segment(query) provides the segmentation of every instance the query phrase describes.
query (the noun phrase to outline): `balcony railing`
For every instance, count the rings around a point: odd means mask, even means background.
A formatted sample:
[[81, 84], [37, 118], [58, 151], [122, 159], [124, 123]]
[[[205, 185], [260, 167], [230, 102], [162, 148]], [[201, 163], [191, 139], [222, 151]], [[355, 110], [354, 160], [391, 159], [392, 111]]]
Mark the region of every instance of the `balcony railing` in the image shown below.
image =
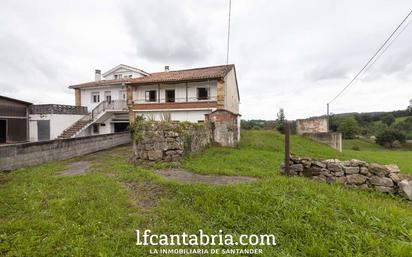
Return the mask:
[[214, 96], [210, 96], [208, 97], [191, 97], [185, 98], [187, 97], [177, 98], [164, 98], [156, 99], [153, 101], [147, 101], [149, 100], [138, 98], [140, 99], [135, 99], [132, 101], [136, 104], [149, 104], [154, 103], [152, 104], [167, 103], [172, 103], [177, 102], [175, 103], [194, 102], [200, 102], [216, 101], [218, 97]]
[[91, 115], [91, 119], [94, 120], [97, 116], [103, 112], [108, 110], [117, 111], [123, 111], [128, 110], [127, 104], [126, 100], [113, 100], [111, 101], [103, 101], [100, 103], [92, 110]]

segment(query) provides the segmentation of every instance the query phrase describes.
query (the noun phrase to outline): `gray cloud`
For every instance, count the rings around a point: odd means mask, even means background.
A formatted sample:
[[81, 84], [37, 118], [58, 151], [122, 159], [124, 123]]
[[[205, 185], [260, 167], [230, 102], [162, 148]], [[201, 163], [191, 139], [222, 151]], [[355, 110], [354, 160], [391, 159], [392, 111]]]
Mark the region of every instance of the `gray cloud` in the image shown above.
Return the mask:
[[[161, 70], [163, 65], [170, 65], [175, 69], [221, 64], [226, 62], [227, 1], [217, 0], [198, 1], [188, 0], [110, 0], [106, 1], [86, 0], [73, 0], [62, 8], [61, 3], [49, 0], [42, 1], [41, 5], [34, 1], [3, 0], [0, 10], [0, 93], [32, 102], [73, 104], [73, 92], [67, 89], [68, 85], [92, 80], [95, 67], [107, 70], [122, 62], [152, 72]], [[410, 8], [410, 0], [389, 1], [385, 0], [344, 1], [332, 0], [281, 0], [277, 1], [261, 0], [232, 0], [232, 17], [230, 63], [235, 63], [240, 87], [242, 119], [259, 118], [274, 119], [278, 108], [284, 107], [288, 118], [301, 118], [325, 113], [325, 104], [343, 88], [386, 38]], [[412, 23], [375, 65], [339, 98], [331, 106], [333, 112], [390, 110], [404, 108], [412, 94]]]
[[[169, 62], [182, 63], [190, 63], [204, 61], [208, 59], [210, 50], [210, 46], [208, 42], [209, 39], [207, 31], [207, 24], [199, 24], [192, 10], [183, 8], [176, 8], [176, 2], [170, 1], [140, 1], [139, 4], [127, 4], [123, 9], [125, 19], [133, 41], [136, 45], [137, 55], [153, 62], [160, 62], [165, 63]], [[182, 1], [178, 6], [186, 6]]]

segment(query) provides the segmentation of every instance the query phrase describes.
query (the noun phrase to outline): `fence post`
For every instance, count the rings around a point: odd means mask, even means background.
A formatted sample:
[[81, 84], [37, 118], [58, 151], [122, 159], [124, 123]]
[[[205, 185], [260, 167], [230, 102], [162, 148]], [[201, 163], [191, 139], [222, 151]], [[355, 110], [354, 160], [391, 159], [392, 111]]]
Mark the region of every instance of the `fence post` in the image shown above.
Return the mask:
[[290, 175], [290, 164], [289, 166], [290, 160], [290, 141], [289, 137], [290, 137], [289, 125], [287, 120], [284, 121], [284, 126], [285, 144], [285, 158], [284, 162], [285, 166], [285, 174]]

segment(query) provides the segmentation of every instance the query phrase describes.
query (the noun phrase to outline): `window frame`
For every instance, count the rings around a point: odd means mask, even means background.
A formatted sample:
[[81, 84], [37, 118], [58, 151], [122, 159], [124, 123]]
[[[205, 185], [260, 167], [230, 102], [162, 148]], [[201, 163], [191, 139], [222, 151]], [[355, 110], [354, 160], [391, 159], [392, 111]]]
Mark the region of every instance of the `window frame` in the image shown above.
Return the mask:
[[[100, 103], [100, 92], [91, 92], [91, 99], [92, 103]], [[95, 97], [97, 97], [96, 100], [98, 101], [95, 101]]]
[[[106, 102], [111, 103], [112, 99], [111, 91], [105, 91], [104, 93], [104, 97]], [[107, 98], [110, 97], [110, 99]]]
[[[156, 89], [153, 89], [149, 90], [145, 90], [145, 102], [157, 102], [157, 91]], [[152, 100], [151, 101], [150, 94], [152, 92], [154, 92], [154, 99]]]
[[[196, 91], [197, 100], [209, 100], [210, 98], [210, 92], [209, 88], [205, 87], [198, 87], [197, 86]], [[201, 89], [204, 89], [206, 92], [207, 96], [205, 97], [201, 97], [200, 98], [199, 93]]]
[[[172, 103], [176, 102], [176, 90], [174, 89], [165, 89], [165, 102], [168, 103]], [[168, 99], [168, 92], [170, 92], [173, 91], [174, 97], [173, 99]]]

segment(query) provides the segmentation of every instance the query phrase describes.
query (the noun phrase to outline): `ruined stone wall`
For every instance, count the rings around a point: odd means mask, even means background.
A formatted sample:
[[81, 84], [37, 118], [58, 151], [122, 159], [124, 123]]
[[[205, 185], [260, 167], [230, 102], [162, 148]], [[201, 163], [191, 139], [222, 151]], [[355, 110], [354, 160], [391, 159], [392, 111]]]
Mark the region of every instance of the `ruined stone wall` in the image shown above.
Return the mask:
[[328, 132], [328, 121], [326, 117], [313, 117], [315, 118], [301, 119], [296, 120], [297, 132], [300, 136], [301, 135], [305, 133], [321, 133]]
[[211, 124], [207, 123], [199, 124], [195, 123], [183, 122], [147, 121], [143, 121], [141, 125], [140, 131], [134, 145], [134, 154], [133, 161], [171, 161], [175, 162], [180, 160], [185, 153], [200, 151], [209, 145], [212, 141], [212, 131]]
[[[407, 199], [412, 200], [412, 176], [404, 174], [401, 174], [399, 168], [395, 165], [382, 165], [373, 163], [369, 164], [363, 161], [358, 160], [342, 161], [333, 159], [320, 161], [302, 157], [292, 156], [290, 164], [290, 175], [307, 177], [330, 184], [337, 183], [349, 187], [369, 189], [382, 192], [400, 195]], [[284, 165], [281, 166], [281, 174], [286, 175], [285, 172]]]
[[213, 124], [213, 143], [222, 146], [231, 147], [235, 147], [238, 145], [240, 138], [240, 128], [238, 120], [240, 115], [238, 115], [226, 110], [222, 110], [218, 109], [218, 110], [206, 115], [206, 121]]

